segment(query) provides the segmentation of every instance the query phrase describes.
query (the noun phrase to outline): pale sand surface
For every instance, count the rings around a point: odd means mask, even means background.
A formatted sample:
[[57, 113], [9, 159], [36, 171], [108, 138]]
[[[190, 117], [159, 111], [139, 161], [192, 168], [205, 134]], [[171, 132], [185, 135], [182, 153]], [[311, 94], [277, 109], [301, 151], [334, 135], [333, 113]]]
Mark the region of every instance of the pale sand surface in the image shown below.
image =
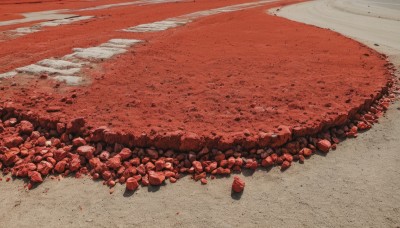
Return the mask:
[[[0, 227], [162, 227], [388, 227], [400, 227], [400, 113], [397, 102], [372, 130], [362, 134], [356, 139], [348, 140], [339, 145], [338, 149], [324, 157], [315, 155], [303, 165], [297, 163], [282, 174], [277, 167], [270, 171], [260, 170], [251, 175], [242, 176], [246, 182], [246, 188], [241, 196], [231, 194], [230, 188], [233, 178], [223, 178], [209, 181], [209, 185], [203, 186], [187, 177], [174, 184], [167, 184], [159, 189], [149, 188], [141, 188], [132, 195], [124, 194], [124, 187], [119, 185], [111, 196], [100, 182], [94, 182], [87, 178], [79, 179], [68, 178], [58, 181], [48, 179], [36, 189], [29, 191], [22, 189], [23, 181], [0, 182]], [[391, 55], [392, 59], [396, 60], [400, 40], [396, 42], [391, 35], [375, 36], [373, 31], [366, 36], [362, 37], [363, 41], [382, 44], [374, 47]], [[379, 1], [380, 4], [369, 1], [358, 1], [360, 5], [369, 4], [371, 11], [379, 7], [379, 13], [384, 15], [384, 6], [390, 10], [399, 9], [398, 5], [390, 6], [390, 2], [396, 3], [399, 1]], [[325, 11], [322, 15], [308, 15], [333, 26], [338, 19], [335, 13], [329, 16]], [[389, 27], [386, 31], [400, 32], [393, 26], [397, 26], [394, 19], [376, 24], [379, 29]], [[347, 25], [352, 27], [352, 22], [376, 17], [372, 16], [365, 17], [361, 12], [352, 13]], [[317, 10], [323, 10], [324, 6], [317, 1], [298, 5], [309, 4]], [[305, 12], [288, 7], [292, 15]], [[352, 4], [348, 9], [357, 8], [351, 0]], [[346, 1], [340, 1], [342, 8]], [[371, 29], [370, 25], [363, 30]]]

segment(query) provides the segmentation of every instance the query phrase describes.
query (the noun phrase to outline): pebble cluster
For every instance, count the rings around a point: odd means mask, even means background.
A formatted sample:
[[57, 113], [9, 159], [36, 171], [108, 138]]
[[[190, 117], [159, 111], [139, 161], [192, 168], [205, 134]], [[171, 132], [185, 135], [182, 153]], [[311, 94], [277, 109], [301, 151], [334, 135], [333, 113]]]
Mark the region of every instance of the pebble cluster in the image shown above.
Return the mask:
[[[118, 183], [126, 185], [126, 190], [135, 191], [140, 185], [145, 186], [151, 185], [156, 186], [161, 185], [166, 181], [174, 183], [184, 175], [191, 175], [192, 179], [204, 185], [208, 183], [208, 178], [213, 179], [218, 175], [227, 175], [247, 169], [255, 170], [260, 167], [270, 167], [277, 166], [283, 171], [290, 167], [293, 162], [303, 163], [308, 158], [316, 153], [326, 153], [335, 148], [344, 139], [350, 137], [357, 137], [358, 132], [370, 129], [378, 120], [388, 108], [390, 103], [396, 99], [393, 92], [377, 100], [366, 110], [359, 112], [352, 120], [348, 120], [347, 124], [329, 129], [312, 136], [294, 138], [282, 146], [275, 148], [269, 147], [252, 149], [248, 150], [236, 145], [230, 149], [223, 151], [205, 147], [198, 152], [191, 151], [187, 152], [157, 149], [153, 147], [147, 148], [131, 147], [117, 143], [109, 143], [98, 138], [99, 132], [108, 132], [107, 128], [103, 127], [92, 129], [86, 126], [85, 118], [78, 118], [66, 123], [51, 123], [55, 125], [46, 129], [46, 120], [28, 121], [25, 115], [16, 115], [11, 104], [5, 104], [0, 110], [0, 170], [6, 175], [10, 173], [12, 177], [29, 178], [30, 182], [25, 185], [30, 189], [51, 175], [74, 176], [90, 175], [93, 179], [101, 179], [111, 188]], [[233, 192], [239, 192], [243, 191], [245, 184], [241, 179], [235, 176], [232, 187]]]

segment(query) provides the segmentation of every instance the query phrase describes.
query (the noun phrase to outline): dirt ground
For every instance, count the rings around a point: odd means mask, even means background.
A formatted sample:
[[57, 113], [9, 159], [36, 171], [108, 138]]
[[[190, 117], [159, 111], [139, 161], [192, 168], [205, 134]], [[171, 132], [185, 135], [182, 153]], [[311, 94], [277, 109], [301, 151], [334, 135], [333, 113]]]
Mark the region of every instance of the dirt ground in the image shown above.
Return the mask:
[[22, 190], [23, 183], [20, 179], [10, 183], [0, 182], [0, 212], [1, 227], [27, 227], [31, 225], [46, 227], [130, 227], [134, 226], [143, 227], [306, 227], [400, 227], [400, 170], [399, 142], [398, 138], [400, 126], [400, 112], [396, 103], [388, 112], [386, 117], [382, 118], [380, 123], [371, 130], [362, 134], [355, 140], [348, 140], [326, 156], [314, 156], [303, 165], [296, 163], [283, 174], [276, 168], [268, 172], [260, 170], [251, 175], [245, 176], [246, 188], [242, 195], [231, 195], [232, 178], [213, 179], [205, 186], [186, 177], [175, 184], [167, 184], [158, 189], [150, 188], [141, 188], [132, 195], [126, 194], [123, 186], [118, 186], [113, 194], [109, 194], [108, 190], [101, 182], [95, 183], [87, 178], [80, 179], [66, 178], [61, 181], [47, 180], [33, 191]]
[[[95, 183], [88, 178], [77, 179], [67, 178], [60, 181], [47, 179], [44, 183], [30, 191], [23, 190], [23, 180], [0, 181], [0, 227], [26, 227], [30, 226], [53, 227], [130, 227], [134, 226], [143, 227], [283, 227], [400, 227], [400, 156], [399, 152], [400, 114], [400, 106], [397, 102], [391, 106], [385, 117], [369, 131], [359, 135], [357, 139], [347, 140], [339, 145], [337, 151], [332, 151], [325, 156], [313, 156], [302, 165], [297, 163], [283, 173], [276, 168], [269, 171], [259, 169], [254, 173], [245, 173], [241, 175], [247, 183], [242, 195], [231, 194], [232, 177], [210, 180], [205, 187], [187, 177], [174, 184], [167, 184], [158, 188], [141, 188], [133, 194], [126, 193], [123, 186], [117, 185], [115, 192], [109, 195], [108, 189], [99, 182]], [[390, 53], [392, 61], [398, 61], [398, 55]], [[398, 67], [400, 62], [394, 62]]]

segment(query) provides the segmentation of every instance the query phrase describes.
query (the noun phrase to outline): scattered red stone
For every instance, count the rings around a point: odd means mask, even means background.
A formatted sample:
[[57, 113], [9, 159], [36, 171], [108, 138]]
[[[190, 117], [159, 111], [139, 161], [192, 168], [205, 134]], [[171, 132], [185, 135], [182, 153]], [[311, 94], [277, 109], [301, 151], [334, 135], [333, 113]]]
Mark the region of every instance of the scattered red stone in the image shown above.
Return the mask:
[[[104, 184], [113, 187], [118, 183], [126, 185], [126, 190], [136, 190], [140, 184], [144, 186], [152, 185], [157, 186], [162, 184], [166, 178], [172, 183], [176, 182], [182, 173], [190, 174], [194, 180], [207, 184], [207, 173], [213, 180], [218, 175], [228, 175], [234, 172], [240, 172], [243, 168], [254, 169], [260, 166], [265, 167], [280, 166], [282, 170], [289, 168], [293, 162], [298, 161], [302, 163], [318, 149], [325, 153], [332, 149], [345, 138], [352, 137], [361, 129], [366, 130], [373, 124], [367, 124], [364, 120], [377, 119], [377, 111], [365, 112], [356, 115], [355, 120], [346, 122], [345, 124], [308, 137], [292, 137], [291, 141], [280, 147], [266, 147], [247, 150], [238, 146], [224, 151], [210, 148], [204, 148], [198, 152], [181, 153], [176, 151], [151, 148], [127, 147], [112, 140], [115, 135], [104, 134], [105, 138], [98, 140], [96, 134], [100, 131], [107, 131], [101, 128], [92, 130], [85, 128], [84, 119], [78, 119], [66, 124], [23, 119], [24, 115], [15, 115], [13, 111], [5, 109], [0, 109], [0, 169], [5, 174], [11, 173], [12, 177], [31, 178], [27, 188], [31, 189], [35, 183], [41, 183], [48, 175], [59, 174], [66, 176], [73, 173], [77, 177], [84, 175], [91, 175], [94, 180], [101, 178], [105, 181]], [[235, 176], [232, 188], [234, 192], [243, 192], [244, 182]], [[370, 110], [384, 110], [379, 99], [371, 105]], [[193, 146], [188, 138], [188, 147]]]
[[243, 192], [245, 186], [245, 182], [242, 180], [237, 176], [236, 177], [235, 175], [234, 180], [232, 184], [232, 190], [237, 193]]
[[165, 179], [165, 175], [163, 173], [159, 172], [149, 171], [148, 176], [150, 185], [157, 186], [161, 185], [164, 181]]
[[126, 182], [126, 189], [130, 191], [134, 191], [135, 190], [139, 187], [139, 183], [138, 182], [135, 178], [131, 177], [127, 179]]
[[331, 142], [325, 139], [324, 140], [320, 140], [317, 144], [318, 149], [323, 152], [326, 153], [328, 153], [331, 147]]

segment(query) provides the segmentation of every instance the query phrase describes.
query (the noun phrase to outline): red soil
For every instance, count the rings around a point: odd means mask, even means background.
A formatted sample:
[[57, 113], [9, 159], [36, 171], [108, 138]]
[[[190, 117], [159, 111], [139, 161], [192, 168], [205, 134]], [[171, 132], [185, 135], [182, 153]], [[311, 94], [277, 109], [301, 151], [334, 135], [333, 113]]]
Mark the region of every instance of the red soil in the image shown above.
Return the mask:
[[[90, 86], [72, 88], [65, 86], [54, 88], [54, 83], [47, 81], [34, 81], [22, 78], [9, 80], [6, 84], [16, 81], [18, 86], [5, 86], [0, 93], [0, 101], [12, 100], [22, 112], [32, 111], [43, 118], [54, 118], [63, 121], [83, 115], [91, 126], [106, 125], [114, 130], [132, 133], [135, 137], [132, 146], [152, 146], [199, 150], [204, 145], [226, 149], [236, 143], [252, 147], [268, 144], [276, 146], [287, 141], [292, 132], [296, 135], [314, 134], [327, 127], [343, 124], [361, 108], [369, 105], [386, 89], [390, 74], [385, 66], [386, 62], [382, 56], [356, 42], [331, 32], [265, 14], [266, 9], [292, 1], [285, 1], [254, 9], [214, 16], [196, 21], [186, 26], [158, 33], [144, 34], [130, 34], [111, 31], [207, 8], [212, 8], [244, 1], [199, 1], [194, 4], [175, 4], [159, 5], [108, 10], [111, 17], [100, 18], [86, 24], [53, 28], [43, 32], [0, 44], [1, 55], [0, 72], [5, 71], [52, 56], [62, 56], [69, 53], [72, 47], [97, 45], [111, 38], [135, 38], [148, 40], [146, 44], [134, 47], [132, 51], [100, 65], [98, 69], [87, 69], [86, 74], [93, 80]], [[65, 104], [60, 98], [77, 95], [72, 104]], [[61, 106], [61, 112], [46, 113], [49, 106]], [[266, 143], [260, 143], [260, 132], [270, 133]], [[181, 138], [181, 133], [167, 134], [178, 130], [195, 133]], [[270, 141], [275, 137], [272, 132], [277, 133], [279, 142]], [[293, 127], [293, 131], [284, 128], [277, 128], [281, 125]], [[135, 12], [134, 17], [127, 13]]]
[[[72, 48], [96, 46], [113, 38], [134, 38], [139, 37], [134, 34], [116, 31], [140, 24], [152, 22], [189, 13], [246, 2], [250, 2], [247, 0], [222, 0], [218, 1], [210, 0], [205, 0], [189, 3], [185, 2], [177, 3], [170, 3], [141, 6], [130, 6], [113, 8], [101, 10], [79, 12], [75, 14], [94, 16], [97, 18], [68, 25], [54, 27], [42, 28], [43, 32], [35, 33], [15, 39], [7, 40], [7, 42], [0, 42], [0, 73], [6, 72], [19, 67], [34, 63], [43, 59], [53, 57], [59, 57], [72, 53]], [[24, 24], [17, 27], [23, 27], [28, 25]], [[14, 25], [12, 29], [16, 29]]]

